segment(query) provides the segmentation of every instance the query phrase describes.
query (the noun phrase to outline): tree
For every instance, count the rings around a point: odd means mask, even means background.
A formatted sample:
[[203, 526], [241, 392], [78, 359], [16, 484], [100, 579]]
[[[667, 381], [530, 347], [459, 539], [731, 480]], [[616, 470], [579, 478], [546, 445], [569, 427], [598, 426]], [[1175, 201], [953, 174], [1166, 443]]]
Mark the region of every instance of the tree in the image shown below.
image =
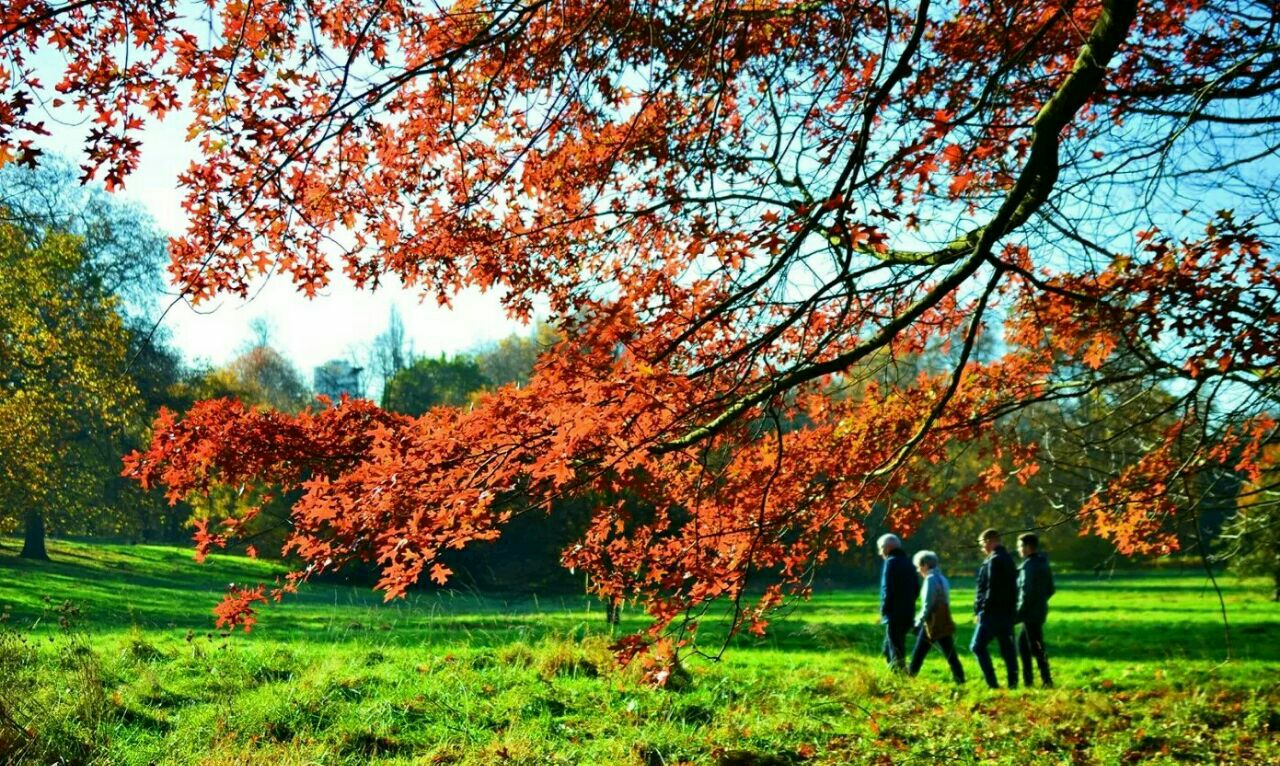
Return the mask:
[[[241, 408], [198, 404], [181, 419], [166, 414], [151, 449], [129, 459], [130, 473], [178, 495], [251, 475], [305, 489], [290, 546], [318, 570], [358, 558], [382, 563], [382, 587], [395, 596], [426, 574], [445, 581], [440, 551], [496, 536], [511, 517], [567, 494], [629, 498], [601, 505], [565, 563], [588, 570], [597, 593], [643, 601], [655, 623], [618, 650], [677, 654], [701, 611], [726, 605], [736, 625], [759, 632], [785, 593], [804, 593], [812, 566], [864, 539], [866, 518], [894, 497], [888, 521], [907, 530], [927, 512], [959, 513], [979, 506], [1011, 480], [1028, 480], [1037, 450], [1012, 425], [1025, 408], [1125, 385], [1169, 392], [1176, 421], [1108, 481], [1075, 500], [1081, 525], [1132, 552], [1173, 550], [1183, 506], [1169, 484], [1222, 466], [1247, 473], [1276, 428], [1265, 403], [1278, 378], [1255, 373], [1276, 366], [1278, 272], [1271, 258], [1280, 61], [1268, 3], [1092, 1], [1079, 3], [773, 2], [582, 3], [576, 0], [438, 5], [213, 1], [214, 34], [196, 33], [171, 4], [25, 2], [4, 15], [7, 67], [0, 145], [19, 162], [36, 160], [39, 104], [58, 94], [98, 119], [86, 142], [86, 168], [118, 186], [137, 161], [139, 125], [177, 109], [184, 92], [201, 157], [181, 176], [192, 223], [173, 244], [173, 277], [191, 300], [248, 292], [256, 277], [276, 268], [314, 296], [337, 264], [361, 286], [394, 276], [446, 302], [462, 287], [497, 288], [516, 317], [543, 300], [564, 338], [524, 386], [482, 395], [470, 412], [435, 410], [412, 422], [358, 407], [285, 418]], [[827, 387], [872, 358], [891, 363], [945, 337], [960, 338], [951, 368], [832, 400]], [[936, 468], [961, 445], [988, 466], [941, 508], [930, 502]], [[38, 53], [57, 46], [69, 64], [58, 77], [32, 77]], [[237, 594], [220, 613], [234, 624], [263, 592]], [[974, 358], [982, 335], [999, 334], [996, 358]], [[745, 585], [755, 575], [769, 578], [764, 596], [747, 600]]]
[[[1080, 515], [1080, 499], [1115, 481], [1178, 421], [1174, 397], [1164, 391], [1118, 385], [1086, 396], [1036, 405], [1020, 411], [1017, 426], [1021, 439], [1037, 444], [1034, 482], [1010, 481], [998, 496], [963, 516], [931, 516], [911, 538], [912, 546], [936, 549], [952, 562], [977, 565], [984, 554], [972, 544], [981, 530], [992, 526], [1005, 532], [1008, 541], [1018, 532], [1037, 532], [1042, 545], [1059, 565], [1099, 568], [1115, 564], [1116, 541], [1081, 532], [1088, 519]], [[987, 460], [974, 458], [962, 446], [948, 459], [940, 495], [945, 496], [951, 486], [964, 486], [990, 467]], [[1182, 548], [1197, 539], [1198, 529], [1174, 528], [1176, 546]], [[1182, 495], [1184, 486], [1175, 482], [1166, 492], [1184, 506], [1191, 507], [1193, 498]]]
[[45, 528], [51, 521], [64, 528], [90, 527], [95, 519], [115, 512], [103, 502], [103, 485], [117, 472], [112, 469], [118, 453], [100, 450], [102, 437], [125, 429], [138, 410], [137, 391], [127, 369], [128, 338], [114, 299], [92, 280], [82, 278], [85, 253], [78, 237], [47, 231], [36, 241], [14, 225], [0, 224], [0, 370], [0, 521], [25, 525], [23, 557], [46, 559]]
[[475, 360], [466, 356], [456, 356], [451, 359], [443, 355], [437, 358], [420, 358], [388, 379], [383, 395], [384, 406], [391, 411], [418, 416], [437, 406], [459, 407], [468, 403], [473, 394], [489, 386], [490, 382], [483, 374]]
[[190, 402], [221, 397], [234, 398], [253, 408], [266, 408], [294, 414], [306, 406], [312, 396], [295, 366], [271, 345], [271, 329], [269, 323], [259, 318], [249, 324], [252, 336], [235, 358], [223, 367], [192, 371], [177, 382], [178, 396]]
[[157, 411], [162, 407], [186, 409], [195, 401], [190, 384], [192, 373], [185, 365], [180, 353], [170, 345], [163, 327], [140, 327], [135, 323], [128, 329], [127, 366], [129, 375], [138, 391], [139, 404], [135, 416], [118, 438], [105, 440], [101, 448], [107, 459], [108, 482], [103, 502], [124, 516], [121, 526], [133, 539], [152, 540], [161, 539], [173, 543], [180, 542], [182, 526], [187, 514], [187, 508], [167, 508], [160, 497], [143, 491], [135, 482], [119, 474], [118, 456], [146, 446], [151, 440], [151, 423]]
[[1264, 452], [1258, 474], [1242, 488], [1236, 512], [1228, 519], [1220, 539], [1216, 559], [1230, 561], [1237, 572], [1243, 576], [1266, 576], [1272, 578], [1272, 601], [1280, 601], [1280, 474], [1280, 445], [1269, 445]]
[[242, 353], [227, 366], [226, 371], [234, 381], [233, 386], [251, 404], [268, 407], [283, 412], [296, 412], [305, 406], [310, 398], [309, 391], [296, 368], [276, 350], [268, 345], [257, 344]]
[[395, 376], [415, 361], [411, 342], [406, 340], [404, 324], [398, 309], [391, 307], [387, 329], [374, 338], [370, 351], [371, 365], [381, 387], [381, 407], [398, 411], [397, 404], [389, 397], [388, 390], [390, 382]]
[[30, 237], [38, 239], [51, 230], [80, 237], [85, 257], [81, 265], [82, 277], [98, 282], [104, 291], [119, 298], [119, 309], [134, 332], [150, 334], [157, 309], [156, 300], [163, 293], [162, 272], [167, 259], [167, 237], [157, 228], [153, 219], [139, 206], [113, 198], [96, 185], [82, 185], [71, 165], [61, 158], [50, 158], [34, 169], [12, 165], [0, 167], [0, 219], [22, 228]]
[[271, 346], [251, 345], [225, 366], [197, 371], [190, 375], [180, 384], [182, 397], [192, 401], [223, 397], [235, 398], [254, 408], [265, 408], [289, 413], [296, 412], [305, 407], [310, 397], [308, 390], [295, 367]]
[[478, 350], [474, 356], [483, 376], [494, 385], [513, 383], [520, 386], [526, 385], [540, 356], [555, 346], [559, 339], [554, 327], [546, 323], [539, 322], [534, 327], [531, 336], [513, 334], [501, 339], [489, 347]]
[[[264, 321], [254, 321], [250, 327], [252, 336], [238, 356], [222, 367], [188, 371], [172, 388], [177, 407], [190, 407], [193, 402], [215, 400], [230, 402], [252, 411], [293, 414], [305, 409], [310, 395], [295, 367], [271, 346], [271, 329]], [[205, 535], [211, 523], [215, 528], [223, 518], [238, 517], [239, 546], [256, 557], [259, 549], [278, 550], [289, 530], [288, 505], [295, 496], [287, 492], [275, 492], [256, 481], [249, 480], [233, 486], [218, 486], [188, 498], [182, 512], [170, 511], [167, 521], [170, 529], [182, 521]], [[171, 409], [176, 405], [165, 401], [161, 408]]]
[[[0, 219], [17, 227], [34, 243], [54, 232], [75, 235], [83, 256], [75, 274], [68, 278], [85, 285], [84, 294], [115, 296], [115, 309], [123, 317], [127, 339], [128, 370], [142, 401], [127, 408], [133, 417], [123, 427], [87, 432], [79, 441], [78, 516], [59, 513], [52, 520], [64, 531], [154, 537], [164, 526], [172, 538], [174, 514], [166, 514], [158, 498], [141, 493], [134, 482], [119, 477], [118, 456], [150, 442], [150, 422], [158, 406], [183, 406], [182, 400], [173, 398], [182, 369], [181, 358], [165, 344], [164, 332], [155, 324], [163, 285], [161, 275], [167, 259], [167, 238], [140, 206], [114, 198], [97, 185], [81, 185], [73, 166], [61, 158], [52, 158], [33, 169], [11, 164], [0, 169]], [[86, 307], [86, 316], [93, 316], [93, 307]]]

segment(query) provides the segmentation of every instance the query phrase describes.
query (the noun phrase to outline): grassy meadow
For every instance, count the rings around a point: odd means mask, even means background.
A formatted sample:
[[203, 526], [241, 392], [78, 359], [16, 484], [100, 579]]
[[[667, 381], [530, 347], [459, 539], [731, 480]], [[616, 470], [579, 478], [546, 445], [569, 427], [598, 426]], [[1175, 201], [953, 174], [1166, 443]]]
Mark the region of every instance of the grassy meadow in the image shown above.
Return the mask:
[[[1280, 606], [1269, 601], [1264, 581], [1223, 577], [1233, 652], [1227, 660], [1217, 595], [1202, 573], [1139, 573], [1110, 579], [1061, 575], [1047, 631], [1058, 688], [991, 692], [984, 688], [970, 654], [963, 655], [970, 683], [954, 689], [940, 654], [932, 654], [918, 680], [896, 678], [883, 668], [873, 588], [822, 593], [775, 619], [765, 640], [741, 640], [718, 662], [693, 659], [688, 683], [677, 689], [652, 690], [612, 663], [602, 608], [580, 596], [506, 599], [455, 591], [423, 592], [387, 605], [366, 588], [319, 584], [265, 613], [252, 634], [214, 632], [209, 611], [228, 582], [256, 582], [274, 574], [272, 564], [218, 555], [197, 567], [188, 549], [53, 542], [50, 563], [20, 561], [10, 540], [0, 554], [0, 764], [608, 764], [612, 766], [911, 763], [1280, 763]], [[970, 580], [955, 577], [957, 606], [972, 596]], [[642, 624], [635, 612], [624, 614], [624, 629]], [[973, 628], [962, 623], [959, 638], [966, 643]]]

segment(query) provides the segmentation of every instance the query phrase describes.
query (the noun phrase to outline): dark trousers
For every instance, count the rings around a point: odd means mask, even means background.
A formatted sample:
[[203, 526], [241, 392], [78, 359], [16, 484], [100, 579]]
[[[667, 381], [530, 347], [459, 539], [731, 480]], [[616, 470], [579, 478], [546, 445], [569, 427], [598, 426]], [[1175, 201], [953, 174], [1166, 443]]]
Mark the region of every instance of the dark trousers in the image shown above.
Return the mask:
[[1031, 686], [1033, 682], [1032, 667], [1032, 657], [1034, 656], [1043, 686], [1052, 686], [1051, 674], [1046, 652], [1043, 631], [1044, 623], [1039, 623], [1024, 623], [1018, 638], [1018, 646], [1021, 662], [1023, 681], [1026, 686]]
[[885, 624], [886, 632], [884, 643], [883, 653], [890, 667], [896, 670], [903, 670], [905, 666], [905, 659], [906, 655], [905, 644], [906, 636], [912, 625], [910, 621], [897, 621], [891, 620]]
[[933, 641], [926, 635], [926, 631], [921, 629], [917, 636], [908, 670], [908, 674], [913, 677], [917, 675], [931, 647], [937, 646], [945, 657], [950, 667], [954, 681], [961, 684], [965, 681], [964, 670], [957, 653], [954, 641], [954, 636], [946, 636]]
[[1007, 672], [1008, 687], [1012, 689], [1017, 687], [1017, 660], [1013, 637], [1013, 626], [1007, 623], [984, 620], [980, 622], [972, 640], [970, 648], [977, 660], [978, 664], [989, 687], [999, 688], [993, 664], [987, 647], [993, 640], [997, 641]]

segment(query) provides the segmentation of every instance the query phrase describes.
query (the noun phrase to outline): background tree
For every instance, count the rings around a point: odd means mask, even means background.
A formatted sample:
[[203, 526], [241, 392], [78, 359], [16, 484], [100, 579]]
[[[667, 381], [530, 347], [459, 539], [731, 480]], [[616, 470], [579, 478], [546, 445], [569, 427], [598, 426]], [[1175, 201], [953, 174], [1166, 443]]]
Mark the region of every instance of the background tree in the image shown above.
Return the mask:
[[135, 326], [128, 327], [128, 373], [138, 391], [139, 405], [137, 413], [117, 440], [102, 441], [102, 449], [109, 459], [106, 467], [109, 473], [104, 503], [128, 520], [121, 529], [131, 538], [149, 541], [162, 540], [176, 544], [186, 537], [182, 528], [190, 509], [184, 504], [171, 506], [154, 493], [143, 492], [134, 481], [120, 475], [116, 467], [118, 456], [147, 445], [151, 438], [151, 423], [160, 408], [187, 408], [194, 402], [190, 378], [195, 373], [187, 368], [180, 354], [167, 341], [163, 328]]
[[384, 401], [393, 403], [391, 410], [414, 416], [421, 415], [433, 407], [441, 406], [458, 407], [465, 405], [469, 402], [473, 394], [491, 385], [490, 380], [485, 377], [477, 361], [469, 356], [459, 355], [449, 358], [442, 354], [439, 358], [424, 357], [417, 360], [388, 379], [383, 396]]
[[513, 383], [521, 387], [527, 384], [539, 357], [554, 347], [560, 338], [554, 327], [546, 322], [536, 322], [530, 335], [513, 334], [499, 340], [489, 347], [479, 349], [473, 354], [483, 376], [495, 386]]
[[36, 167], [0, 166], [0, 219], [23, 229], [30, 237], [38, 239], [51, 230], [80, 237], [85, 257], [81, 265], [81, 278], [97, 282], [102, 290], [119, 298], [119, 308], [132, 332], [149, 335], [163, 295], [163, 268], [167, 263], [167, 236], [157, 228], [149, 214], [139, 206], [110, 196], [98, 185], [81, 183], [80, 174], [64, 158], [50, 157]]
[[[1001, 529], [1010, 540], [1019, 532], [1036, 532], [1055, 563], [1096, 570], [1116, 564], [1116, 543], [1102, 536], [1087, 534], [1079, 512], [1079, 499], [1105, 488], [1178, 421], [1172, 409], [1176, 398], [1164, 392], [1136, 387], [1128, 391], [1118, 387], [1086, 396], [1027, 408], [1020, 413], [1015, 424], [1023, 438], [1038, 445], [1034, 480], [1026, 483], [1011, 479], [996, 497], [960, 516], [930, 516], [911, 538], [912, 545], [937, 549], [953, 562], [976, 566], [984, 555], [974, 544], [980, 531], [989, 527]], [[961, 445], [945, 464], [939, 466], [936, 481], [940, 497], [946, 497], [952, 487], [967, 486], [992, 467], [988, 459], [975, 458]], [[1196, 542], [1196, 530], [1179, 528], [1175, 543], [1180, 549]], [[1171, 486], [1169, 494], [1182, 493], [1182, 487]], [[1191, 497], [1182, 497], [1181, 503], [1191, 504]]]
[[5, 522], [25, 526], [23, 557], [46, 559], [45, 529], [51, 523], [62, 529], [91, 528], [95, 520], [115, 512], [104, 503], [104, 483], [117, 472], [111, 470], [117, 453], [103, 454], [99, 439], [124, 430], [139, 407], [138, 392], [127, 370], [128, 335], [116, 308], [116, 299], [84, 274], [85, 252], [77, 236], [47, 231], [36, 241], [12, 224], [0, 224], [0, 409], [0, 494]]
[[225, 369], [225, 374], [231, 378], [230, 387], [249, 404], [266, 407], [283, 412], [296, 412], [307, 405], [311, 397], [310, 392], [296, 368], [280, 352], [268, 345], [256, 344], [235, 358]]
[[1269, 576], [1273, 583], [1273, 600], [1280, 601], [1280, 445], [1269, 445], [1264, 452], [1256, 479], [1246, 482], [1240, 493], [1240, 501], [1235, 513], [1226, 520], [1223, 533], [1218, 539], [1217, 559], [1229, 561], [1241, 576]]
[[[86, 170], [119, 185], [137, 161], [137, 129], [185, 102], [201, 156], [182, 176], [191, 225], [173, 244], [172, 275], [190, 299], [248, 292], [257, 277], [276, 268], [314, 295], [337, 266], [362, 286], [395, 276], [446, 303], [463, 287], [497, 289], [517, 317], [544, 301], [564, 338], [525, 385], [481, 395], [470, 411], [438, 409], [413, 422], [362, 405], [288, 419], [226, 404], [195, 405], [181, 421], [166, 414], [150, 451], [130, 458], [131, 473], [179, 495], [250, 477], [304, 490], [288, 547], [321, 569], [354, 560], [380, 561], [383, 587], [394, 596], [424, 576], [447, 580], [439, 552], [496, 537], [510, 520], [565, 496], [606, 497], [567, 563], [588, 571], [601, 596], [643, 600], [654, 627], [618, 648], [625, 658], [647, 647], [669, 658], [703, 610], [727, 608], [735, 626], [758, 631], [786, 593], [804, 594], [813, 567], [863, 541], [872, 514], [906, 531], [927, 515], [971, 512], [1013, 481], [1030, 481], [1039, 448], [1016, 429], [1018, 412], [1116, 387], [1168, 394], [1174, 422], [1104, 484], [1071, 501], [1080, 525], [1130, 553], [1175, 550], [1197, 474], [1255, 471], [1258, 451], [1274, 437], [1275, 356], [1280, 272], [1272, 260], [1280, 57], [1269, 3], [1094, 1], [1074, 3], [543, 2], [448, 5], [213, 2], [210, 31], [178, 16], [176, 4], [24, 2], [1, 17], [7, 110], [0, 117], [0, 149], [18, 161], [36, 161], [40, 105], [61, 97], [96, 118], [86, 143]], [[833, 379], [866, 360], [908, 358], [942, 338], [960, 338], [952, 367], [840, 400], [824, 395]], [[936, 503], [934, 471], [962, 446], [987, 467]], [[69, 65], [51, 76], [31, 76], [53, 47]], [[261, 591], [236, 595], [221, 614], [234, 623]], [[974, 356], [985, 334], [999, 334], [998, 357]], [[758, 599], [744, 595], [753, 576], [771, 584]]]
[[398, 310], [393, 306], [390, 311], [387, 328], [373, 339], [370, 349], [370, 366], [379, 386], [381, 407], [398, 411], [397, 403], [387, 397], [390, 380], [416, 360], [411, 343], [407, 339], [402, 318]]
[[[75, 235], [84, 256], [72, 278], [87, 286], [82, 295], [113, 295], [127, 334], [128, 371], [141, 400], [127, 411], [133, 416], [123, 427], [106, 430], [91, 429], [81, 436], [81, 457], [78, 483], [80, 507], [97, 509], [76, 519], [56, 515], [53, 520], [62, 531], [148, 538], [165, 535], [174, 540], [178, 512], [170, 512], [159, 498], [140, 491], [135, 483], [120, 477], [115, 465], [119, 455], [142, 446], [150, 439], [150, 422], [159, 406], [188, 407], [192, 400], [175, 396], [184, 369], [179, 355], [165, 344], [165, 336], [155, 323], [163, 296], [162, 268], [167, 261], [167, 238], [142, 208], [110, 196], [98, 184], [82, 185], [78, 172], [64, 159], [53, 156], [36, 168], [10, 165], [0, 168], [0, 218], [21, 229], [34, 242], [54, 232]], [[84, 307], [86, 317], [93, 316], [93, 306]]]
[[312, 397], [296, 367], [271, 345], [270, 327], [264, 320], [255, 320], [250, 327], [252, 337], [246, 342], [237, 356], [223, 366], [189, 371], [181, 376], [177, 383], [177, 396], [189, 404], [203, 399], [234, 398], [253, 408], [265, 408], [293, 414], [307, 405]]
[[[233, 400], [256, 411], [291, 414], [300, 412], [311, 403], [311, 394], [295, 366], [271, 345], [271, 328], [265, 320], [255, 320], [250, 327], [252, 335], [239, 355], [223, 366], [191, 371], [177, 384], [176, 393], [183, 407], [200, 400], [220, 399]], [[220, 486], [187, 499], [170, 517], [170, 523], [186, 522], [202, 532], [225, 518], [240, 518], [238, 546], [256, 557], [260, 548], [270, 553], [279, 551], [290, 528], [289, 509], [297, 494], [274, 492], [255, 480], [234, 486]]]

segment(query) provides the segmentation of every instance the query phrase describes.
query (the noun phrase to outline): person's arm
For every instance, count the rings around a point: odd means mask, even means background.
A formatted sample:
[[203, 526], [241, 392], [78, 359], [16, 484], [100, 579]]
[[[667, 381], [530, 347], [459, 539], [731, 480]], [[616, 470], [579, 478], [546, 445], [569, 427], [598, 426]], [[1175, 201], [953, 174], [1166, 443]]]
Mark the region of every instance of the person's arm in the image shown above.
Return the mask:
[[1046, 603], [1056, 592], [1052, 570], [1046, 558], [1044, 565], [1046, 585], [1045, 599]]
[[891, 591], [890, 586], [890, 563], [891, 559], [886, 558], [883, 563], [882, 568], [880, 593], [881, 607], [880, 613], [882, 617], [887, 617], [889, 613], [888, 603]]
[[918, 626], [922, 626], [933, 612], [940, 599], [940, 585], [935, 578], [927, 577], [924, 580], [920, 590], [922, 603], [918, 618], [916, 622]]
[[1033, 567], [1027, 564], [1018, 569], [1017, 582], [1017, 597], [1015, 615], [1020, 621], [1023, 617], [1025, 610], [1034, 598], [1035, 579], [1033, 575]]
[[985, 563], [979, 568], [975, 582], [974, 610], [975, 615], [980, 615], [985, 605], [989, 580], [987, 576], [989, 564]]

